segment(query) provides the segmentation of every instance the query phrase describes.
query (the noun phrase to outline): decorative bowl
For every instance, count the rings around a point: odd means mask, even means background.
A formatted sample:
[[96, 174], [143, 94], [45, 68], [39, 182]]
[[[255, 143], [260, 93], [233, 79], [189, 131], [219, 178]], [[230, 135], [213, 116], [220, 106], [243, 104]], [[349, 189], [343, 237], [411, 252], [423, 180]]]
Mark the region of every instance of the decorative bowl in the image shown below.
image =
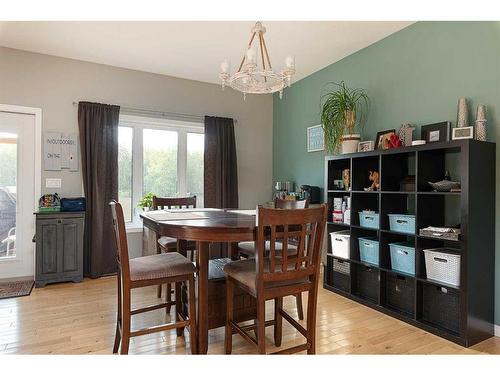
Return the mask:
[[428, 183], [435, 191], [440, 192], [450, 192], [452, 188], [453, 189], [459, 189], [461, 186], [460, 182], [451, 181], [445, 180], [441, 180], [443, 181], [433, 182], [428, 182]]

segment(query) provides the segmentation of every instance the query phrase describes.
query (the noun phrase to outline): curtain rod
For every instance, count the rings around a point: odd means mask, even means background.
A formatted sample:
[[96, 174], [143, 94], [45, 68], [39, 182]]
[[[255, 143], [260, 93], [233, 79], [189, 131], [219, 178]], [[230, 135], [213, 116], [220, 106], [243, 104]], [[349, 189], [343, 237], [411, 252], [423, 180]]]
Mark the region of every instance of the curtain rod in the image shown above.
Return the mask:
[[[189, 120], [204, 123], [204, 116], [190, 114], [162, 111], [148, 109], [142, 108], [137, 108], [122, 106], [120, 106], [120, 110], [128, 114], [143, 115], [147, 115], [152, 117], [161, 118], [184, 120]], [[76, 106], [78, 105], [78, 101], [73, 101], [72, 105]], [[237, 123], [237, 119], [233, 119], [234, 123]]]

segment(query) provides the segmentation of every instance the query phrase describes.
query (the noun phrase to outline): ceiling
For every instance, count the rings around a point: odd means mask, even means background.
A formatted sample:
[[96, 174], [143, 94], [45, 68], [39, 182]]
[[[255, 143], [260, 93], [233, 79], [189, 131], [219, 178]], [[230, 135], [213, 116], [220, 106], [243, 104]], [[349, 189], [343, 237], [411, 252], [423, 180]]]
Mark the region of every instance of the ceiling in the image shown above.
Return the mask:
[[[84, 21], [46, 22], [35, 21], [31, 22], [0, 22], [0, 46], [149, 72], [219, 84], [218, 76], [220, 63], [225, 59], [230, 60], [233, 71], [238, 66], [250, 38], [250, 30], [254, 23], [246, 21], [169, 21], [144, 22], [124, 21], [110, 22]], [[273, 68], [280, 71], [284, 64], [284, 58], [289, 55], [295, 56], [297, 72], [293, 81], [301, 79], [407, 26], [413, 22], [331, 21], [270, 21], [263, 24], [267, 29], [265, 37]]]

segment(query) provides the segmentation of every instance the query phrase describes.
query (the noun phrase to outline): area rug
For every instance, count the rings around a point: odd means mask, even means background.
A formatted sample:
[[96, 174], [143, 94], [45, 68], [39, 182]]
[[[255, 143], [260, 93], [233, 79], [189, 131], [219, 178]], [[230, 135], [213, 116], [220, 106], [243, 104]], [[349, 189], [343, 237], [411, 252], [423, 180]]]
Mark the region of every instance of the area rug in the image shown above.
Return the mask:
[[30, 295], [34, 284], [34, 280], [27, 280], [25, 281], [16, 281], [6, 282], [0, 283], [0, 299], [11, 298]]

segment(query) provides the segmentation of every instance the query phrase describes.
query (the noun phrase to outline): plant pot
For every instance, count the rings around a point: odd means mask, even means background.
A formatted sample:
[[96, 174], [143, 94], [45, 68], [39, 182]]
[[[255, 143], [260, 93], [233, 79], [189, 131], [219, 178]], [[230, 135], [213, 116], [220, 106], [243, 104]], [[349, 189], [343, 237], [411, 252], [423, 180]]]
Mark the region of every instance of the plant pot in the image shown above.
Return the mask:
[[342, 154], [355, 153], [358, 149], [358, 145], [361, 139], [361, 138], [360, 134], [348, 134], [350, 135], [346, 135], [342, 136], [341, 151]]

